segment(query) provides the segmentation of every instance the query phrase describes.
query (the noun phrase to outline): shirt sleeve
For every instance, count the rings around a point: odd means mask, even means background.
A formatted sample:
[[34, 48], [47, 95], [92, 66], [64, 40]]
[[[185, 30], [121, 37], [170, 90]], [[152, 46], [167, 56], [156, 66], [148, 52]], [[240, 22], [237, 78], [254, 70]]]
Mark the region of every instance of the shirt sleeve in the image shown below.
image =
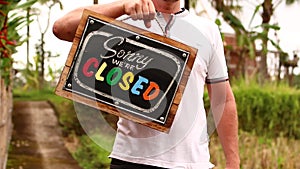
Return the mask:
[[228, 71], [225, 57], [224, 53], [224, 49], [223, 44], [219, 30], [215, 24], [212, 29], [213, 33], [212, 44], [212, 50], [211, 55], [209, 61], [207, 72], [206, 83], [209, 83], [207, 84], [222, 82], [228, 80]]

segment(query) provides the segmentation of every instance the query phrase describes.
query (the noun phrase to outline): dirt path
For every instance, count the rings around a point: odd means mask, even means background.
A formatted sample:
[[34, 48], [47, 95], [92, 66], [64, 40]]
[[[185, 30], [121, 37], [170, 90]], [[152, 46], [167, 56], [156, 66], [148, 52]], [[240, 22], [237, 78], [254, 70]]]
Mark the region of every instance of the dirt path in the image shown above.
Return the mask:
[[14, 126], [12, 137], [12, 150], [8, 157], [10, 162], [8, 165], [7, 169], [80, 169], [77, 163], [72, 157], [64, 145], [63, 139], [55, 113], [50, 104], [46, 101], [29, 101], [23, 102], [15, 102], [14, 107], [13, 115], [12, 119]]

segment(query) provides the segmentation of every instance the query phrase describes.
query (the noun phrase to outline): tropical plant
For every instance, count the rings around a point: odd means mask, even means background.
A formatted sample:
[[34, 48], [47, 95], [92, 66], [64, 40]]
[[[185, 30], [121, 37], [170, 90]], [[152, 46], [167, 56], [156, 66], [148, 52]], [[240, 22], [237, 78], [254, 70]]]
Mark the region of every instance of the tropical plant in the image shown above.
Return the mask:
[[[44, 26], [44, 30], [42, 27], [40, 23], [40, 20], [39, 15], [35, 15], [37, 16], [37, 20], [39, 25], [40, 35], [39, 43], [37, 44], [36, 45], [36, 56], [38, 59], [37, 66], [39, 70], [38, 79], [38, 80], [40, 84], [39, 86], [42, 87], [44, 86], [45, 76], [45, 60], [51, 57], [55, 57], [57, 56], [53, 56], [51, 52], [45, 50], [45, 35], [49, 29], [50, 23], [51, 12], [53, 7], [58, 4], [60, 7], [60, 9], [63, 9], [62, 2], [61, 4], [60, 0], [39, 0], [38, 2], [42, 5], [47, 7], [48, 8], [47, 15], [47, 21], [45, 25]], [[34, 10], [38, 13], [40, 12], [38, 10]]]
[[[26, 78], [22, 80], [25, 80], [27, 85], [24, 85], [24, 88], [35, 88], [39, 89], [44, 87], [45, 75], [45, 71], [46, 67], [45, 64], [46, 60], [50, 58], [51, 57], [57, 57], [58, 55], [54, 56], [51, 52], [46, 50], [45, 47], [46, 42], [45, 41], [45, 35], [49, 29], [50, 25], [50, 21], [51, 13], [53, 7], [58, 4], [61, 10], [63, 8], [62, 3], [58, 0], [31, 0], [35, 2], [33, 4], [39, 3], [40, 4], [47, 7], [48, 8], [47, 12], [46, 23], [47, 24], [41, 25], [40, 20], [41, 10], [32, 6], [26, 8], [27, 28], [27, 60], [26, 67], [24, 70], [20, 70], [24, 78]], [[33, 63], [30, 62], [29, 50], [29, 46], [30, 42], [29, 43], [30, 31], [30, 24], [33, 17], [37, 22], [39, 30], [40, 36], [39, 41], [35, 46], [35, 52], [36, 54], [37, 55], [33, 56]], [[50, 67], [48, 67], [51, 77], [54, 70]]]
[[14, 0], [6, 1], [1, 0], [0, 3], [1, 10], [0, 11], [0, 70], [1, 76], [4, 80], [7, 86], [10, 82], [11, 71], [13, 62], [12, 54], [16, 52], [16, 47], [24, 42], [23, 38], [17, 31], [23, 27], [25, 26], [25, 18], [17, 11], [25, 7], [32, 5], [32, 1], [29, 1], [22, 4], [19, 4], [20, 0]]
[[[269, 34], [270, 30], [278, 30], [281, 28], [275, 23], [270, 23], [271, 19], [276, 8], [283, 0], [278, 0], [274, 1], [270, 0], [265, 0], [257, 4], [254, 9], [251, 21], [250, 21], [249, 25], [251, 25], [254, 17], [258, 15], [262, 18], [262, 23], [259, 25], [253, 26], [246, 29], [243, 24], [241, 20], [237, 17], [238, 11], [242, 10], [242, 6], [240, 4], [241, 0], [211, 0], [212, 6], [221, 14], [223, 19], [232, 27], [236, 35], [236, 39], [237, 49], [234, 49], [238, 54], [240, 61], [240, 66], [244, 76], [244, 77], [248, 74], [245, 70], [245, 59], [248, 58], [254, 59], [257, 54], [256, 46], [255, 42], [260, 40], [262, 49], [259, 53], [261, 60], [259, 68], [259, 80], [263, 83], [268, 77], [267, 55], [269, 51], [268, 48], [269, 41], [279, 52], [283, 54], [285, 53], [280, 47], [278, 43], [274, 40], [270, 38]], [[299, 0], [286, 0], [285, 2], [289, 5]]]

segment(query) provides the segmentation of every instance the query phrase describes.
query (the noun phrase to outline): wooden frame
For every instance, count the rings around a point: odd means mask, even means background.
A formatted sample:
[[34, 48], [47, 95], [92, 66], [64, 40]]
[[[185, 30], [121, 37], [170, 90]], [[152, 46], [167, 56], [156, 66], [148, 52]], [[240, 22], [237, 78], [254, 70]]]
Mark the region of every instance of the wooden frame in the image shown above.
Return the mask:
[[173, 40], [130, 25], [85, 9], [79, 25], [70, 51], [59, 81], [56, 87], [55, 93], [60, 96], [88, 105], [114, 115], [122, 117], [163, 132], [168, 132], [173, 122], [179, 104], [194, 62], [197, 51], [196, 49], [181, 43]]

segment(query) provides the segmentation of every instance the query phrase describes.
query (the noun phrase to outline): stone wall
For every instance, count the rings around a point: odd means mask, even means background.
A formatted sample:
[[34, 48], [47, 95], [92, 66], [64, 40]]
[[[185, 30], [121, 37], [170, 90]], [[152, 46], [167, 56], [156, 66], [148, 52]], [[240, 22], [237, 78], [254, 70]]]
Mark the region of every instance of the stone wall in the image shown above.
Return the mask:
[[12, 131], [12, 123], [11, 118], [13, 102], [11, 86], [6, 86], [3, 79], [0, 78], [0, 169], [4, 169], [6, 168], [6, 164], [8, 153], [8, 149], [11, 137]]

